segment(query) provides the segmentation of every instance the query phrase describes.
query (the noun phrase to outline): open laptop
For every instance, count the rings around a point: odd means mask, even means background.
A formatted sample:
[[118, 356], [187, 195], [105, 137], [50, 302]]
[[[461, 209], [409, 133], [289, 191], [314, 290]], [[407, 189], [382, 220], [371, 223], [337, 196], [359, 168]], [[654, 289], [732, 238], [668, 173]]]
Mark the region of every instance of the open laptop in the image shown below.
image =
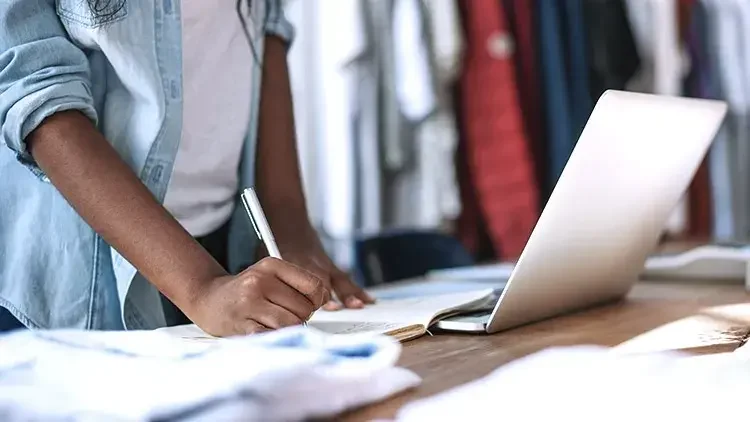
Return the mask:
[[[510, 271], [510, 278], [498, 277], [496, 283], [498, 298], [485, 309], [444, 319], [436, 326], [445, 330], [492, 333], [569, 312], [620, 299], [628, 293], [642, 271], [645, 260], [655, 247], [670, 215], [686, 190], [718, 131], [726, 112], [726, 104], [718, 101], [670, 97], [610, 90], [600, 97], [518, 261]], [[466, 284], [476, 288], [476, 282]]]

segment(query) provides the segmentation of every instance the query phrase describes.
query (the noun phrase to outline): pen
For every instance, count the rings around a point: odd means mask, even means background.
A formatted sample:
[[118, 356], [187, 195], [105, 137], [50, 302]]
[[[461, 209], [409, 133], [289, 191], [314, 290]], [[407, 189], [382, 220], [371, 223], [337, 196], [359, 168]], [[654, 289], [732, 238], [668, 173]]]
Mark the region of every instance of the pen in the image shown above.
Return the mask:
[[[259, 239], [263, 241], [266, 248], [270, 256], [278, 259], [282, 259], [281, 255], [269, 225], [254, 189], [250, 188], [246, 188], [241, 195], [241, 199], [248, 216]], [[303, 325], [307, 327], [307, 322], [303, 320]]]

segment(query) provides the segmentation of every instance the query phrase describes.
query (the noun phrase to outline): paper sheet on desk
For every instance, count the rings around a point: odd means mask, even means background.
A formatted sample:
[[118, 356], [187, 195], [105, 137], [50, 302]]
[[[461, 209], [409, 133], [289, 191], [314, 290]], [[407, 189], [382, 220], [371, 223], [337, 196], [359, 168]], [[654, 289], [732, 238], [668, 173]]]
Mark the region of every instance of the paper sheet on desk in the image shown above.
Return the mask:
[[379, 334], [394, 329], [416, 325], [421, 325], [426, 329], [436, 316], [457, 309], [470, 309], [480, 305], [486, 300], [492, 297], [492, 289], [481, 289], [447, 294], [386, 300], [378, 300], [375, 304], [367, 306], [361, 309], [345, 309], [337, 311], [318, 310], [308, 322], [310, 327], [332, 334], [369, 333]]
[[675, 353], [628, 355], [611, 353], [610, 349], [595, 347], [570, 347], [549, 349], [504, 365], [486, 377], [436, 396], [407, 405], [398, 414], [396, 420], [402, 422], [433, 420], [546, 420], [605, 421], [674, 420], [745, 420], [747, 397], [750, 386], [750, 358], [732, 353], [692, 357]]

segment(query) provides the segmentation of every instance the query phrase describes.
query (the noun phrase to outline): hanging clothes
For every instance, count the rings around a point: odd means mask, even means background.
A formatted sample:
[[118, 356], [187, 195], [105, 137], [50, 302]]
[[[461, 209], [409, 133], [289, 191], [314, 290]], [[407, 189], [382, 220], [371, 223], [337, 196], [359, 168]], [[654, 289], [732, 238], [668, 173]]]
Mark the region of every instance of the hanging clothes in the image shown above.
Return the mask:
[[541, 82], [544, 92], [546, 137], [548, 156], [548, 178], [546, 186], [550, 189], [550, 194], [565, 165], [574, 145], [572, 123], [569, 106], [570, 89], [565, 76], [564, 48], [561, 36], [561, 26], [559, 20], [561, 3], [557, 1], [541, 0], [536, 0], [535, 4], [536, 8], [539, 32], [538, 47], [540, 54]]
[[[287, 54], [291, 89], [294, 94], [294, 99], [293, 103], [297, 145], [301, 174], [310, 221], [316, 228], [322, 224], [324, 203], [320, 198], [322, 192], [321, 185], [318, 152], [316, 147], [318, 140], [316, 136], [320, 113], [315, 100], [319, 97], [318, 90], [319, 86], [316, 72], [308, 67], [317, 45], [315, 36], [314, 15], [317, 11], [316, 1], [307, 1], [293, 0], [285, 3], [285, 15], [295, 29], [295, 39]], [[308, 69], [308, 71], [299, 71], [303, 69]]]
[[570, 99], [571, 119], [573, 132], [572, 137], [575, 145], [583, 129], [593, 108], [591, 98], [589, 83], [589, 61], [587, 49], [587, 35], [585, 29], [583, 0], [567, 0], [562, 3], [562, 16], [564, 38], [566, 42], [566, 54], [567, 76], [570, 86]]
[[301, 152], [300, 158], [307, 198], [313, 204], [311, 217], [332, 259], [343, 268], [349, 268], [352, 261], [352, 244], [356, 232], [355, 217], [357, 206], [355, 199], [357, 175], [354, 122], [357, 115], [356, 91], [359, 75], [351, 64], [366, 48], [362, 19], [361, 0], [342, 2], [338, 4], [323, 0], [298, 0], [285, 2], [285, 9], [300, 34], [301, 44], [292, 47], [289, 53], [290, 76], [295, 106], [295, 120], [300, 122], [295, 129]]
[[633, 36], [631, 26], [623, 0], [584, 0], [585, 22], [588, 35], [589, 72], [590, 76], [591, 98], [595, 102], [607, 89], [624, 90], [627, 84], [634, 76], [640, 65], [640, 60]]
[[[719, 44], [713, 21], [713, 14], [710, 10], [708, 2], [700, 0], [693, 5], [687, 37], [687, 43], [691, 66], [687, 79], [688, 93], [700, 98], [720, 100], [724, 98], [719, 73], [717, 49]], [[731, 116], [727, 117], [715, 139], [708, 155], [708, 170], [711, 194], [712, 236], [718, 240], [730, 240], [735, 238], [735, 225], [733, 213], [733, 201], [731, 189], [732, 182], [729, 167], [728, 147], [729, 143], [727, 124]]]
[[[411, 144], [408, 149], [411, 153], [404, 167], [390, 179], [387, 191], [391, 196], [392, 209], [388, 223], [392, 226], [425, 229], [438, 229], [445, 221], [455, 219], [460, 211], [460, 202], [454, 164], [457, 141], [457, 132], [450, 99], [447, 93], [459, 71], [457, 65], [461, 52], [461, 39], [455, 39], [460, 33], [456, 27], [455, 4], [448, 0], [434, 3], [427, 9], [420, 0], [393, 0], [393, 33], [394, 71], [398, 106], [404, 126], [403, 140]], [[435, 41], [435, 31], [439, 31], [439, 41]]]
[[[712, 204], [710, 184], [709, 159], [707, 156], [699, 167], [688, 190], [689, 210], [689, 228], [688, 233], [691, 238], [702, 239], [709, 239], [712, 235], [712, 214], [711, 210]], [[678, 0], [679, 27], [680, 41], [686, 46], [689, 59], [691, 65], [686, 76], [683, 81], [683, 94], [689, 97], [700, 97], [699, 93], [694, 89], [694, 81], [697, 64], [693, 61], [694, 53], [691, 45], [693, 36], [692, 32], [693, 12], [698, 0]]]
[[379, 51], [375, 48], [379, 34], [379, 29], [373, 26], [371, 5], [368, 1], [357, 0], [360, 4], [360, 19], [364, 45], [361, 53], [348, 66], [355, 76], [355, 87], [352, 91], [352, 99], [354, 111], [352, 122], [353, 146], [355, 158], [353, 199], [354, 207], [354, 234], [371, 234], [380, 232], [383, 228], [383, 180], [384, 160], [380, 139], [384, 130], [381, 124], [378, 104], [381, 75], [379, 64]]
[[476, 190], [480, 207], [496, 252], [501, 259], [517, 259], [523, 249], [538, 217], [538, 200], [528, 142], [523, 126], [516, 86], [517, 82], [513, 65], [513, 47], [502, 2], [492, 0], [472, 0], [461, 3], [464, 9], [464, 26], [467, 36], [467, 48], [463, 73], [460, 84], [464, 134], [473, 183]]
[[455, 219], [460, 211], [461, 205], [454, 167], [455, 153], [458, 137], [450, 93], [460, 71], [463, 40], [455, 0], [424, 2], [420, 0], [351, 0], [339, 3], [321, 0], [291, 0], [284, 5], [301, 41], [288, 52], [303, 181], [311, 217], [334, 261], [343, 268], [351, 268], [353, 245], [357, 235], [377, 233], [392, 227], [439, 229], [445, 221]]
[[544, 140], [545, 124], [542, 108], [542, 100], [539, 82], [539, 61], [537, 57], [537, 37], [534, 18], [534, 2], [527, 0], [503, 0], [503, 4], [515, 45], [515, 65], [518, 93], [518, 97], [521, 103], [524, 125], [531, 147], [531, 154], [534, 162], [535, 178], [536, 183], [539, 188], [539, 205], [543, 204], [551, 189], [546, 186], [547, 176], [547, 153]]
[[547, 156], [549, 161], [547, 186], [551, 193], [569, 158], [592, 109], [592, 105], [589, 87], [588, 61], [586, 49], [587, 44], [583, 21], [583, 8], [581, 0], [574, 0], [562, 2], [546, 0], [537, 0], [535, 4], [538, 30], [539, 30], [538, 47], [540, 53], [541, 81], [544, 93], [546, 125]]
[[532, 157], [534, 164], [536, 184], [539, 188], [539, 202], [542, 207], [551, 192], [551, 187], [547, 185], [547, 168], [548, 160], [545, 139], [545, 121], [542, 109], [542, 96], [541, 98], [539, 63], [537, 51], [537, 37], [535, 25], [534, 2], [527, 0], [502, 0], [515, 44], [515, 69], [518, 82], [517, 87], [526, 132], [530, 141]]
[[747, 1], [734, 0], [735, 11], [739, 20], [738, 30], [741, 46], [740, 55], [743, 67], [744, 102], [739, 110], [739, 116], [738, 120], [739, 132], [736, 161], [740, 172], [735, 177], [734, 182], [737, 186], [738, 192], [738, 201], [742, 202], [743, 211], [741, 224], [744, 230], [740, 232], [739, 239], [743, 241], [750, 240], [750, 5]]
[[729, 240], [747, 240], [750, 228], [750, 198], [747, 179], [750, 175], [748, 145], [747, 115], [750, 102], [750, 92], [748, 92], [748, 66], [745, 60], [743, 17], [743, 8], [740, 2], [713, 0], [700, 0], [705, 9], [708, 23], [706, 37], [712, 42], [707, 50], [712, 55], [711, 68], [717, 75], [720, 97], [727, 102], [729, 110], [721, 136], [716, 139], [712, 148], [711, 155], [712, 188], [717, 209], [716, 222], [725, 227], [731, 227], [731, 233], [717, 232], [717, 237]]

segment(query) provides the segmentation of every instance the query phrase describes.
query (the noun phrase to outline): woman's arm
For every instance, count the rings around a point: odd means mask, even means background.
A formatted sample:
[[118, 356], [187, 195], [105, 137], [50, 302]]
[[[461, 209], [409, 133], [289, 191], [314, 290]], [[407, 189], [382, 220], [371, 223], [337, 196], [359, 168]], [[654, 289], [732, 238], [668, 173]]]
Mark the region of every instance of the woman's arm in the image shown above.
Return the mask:
[[303, 269], [279, 260], [268, 259], [256, 264], [237, 276], [230, 276], [181, 226], [155, 199], [111, 146], [95, 129], [90, 121], [76, 110], [53, 115], [31, 134], [28, 141], [32, 156], [60, 192], [84, 220], [203, 329], [211, 334], [220, 336], [250, 333], [299, 324], [327, 301], [329, 294], [322, 281]]
[[85, 116], [75, 110], [56, 114], [47, 119], [29, 136], [27, 141], [32, 156], [60, 192], [86, 222], [168, 297], [183, 309], [193, 302], [206, 281], [227, 274], [213, 258], [154, 198], [150, 192]]
[[[324, 281], [329, 289], [333, 291], [344, 306], [352, 308], [362, 307], [366, 303], [372, 303], [373, 299], [351, 281], [350, 277], [338, 269], [326, 254], [314, 229], [311, 225], [308, 217], [299, 168], [294, 120], [285, 42], [278, 37], [268, 37], [264, 53], [256, 167], [256, 184], [259, 197], [267, 212], [269, 221], [284, 258], [314, 273]], [[325, 307], [330, 310], [336, 309], [340, 306], [333, 301]]]

